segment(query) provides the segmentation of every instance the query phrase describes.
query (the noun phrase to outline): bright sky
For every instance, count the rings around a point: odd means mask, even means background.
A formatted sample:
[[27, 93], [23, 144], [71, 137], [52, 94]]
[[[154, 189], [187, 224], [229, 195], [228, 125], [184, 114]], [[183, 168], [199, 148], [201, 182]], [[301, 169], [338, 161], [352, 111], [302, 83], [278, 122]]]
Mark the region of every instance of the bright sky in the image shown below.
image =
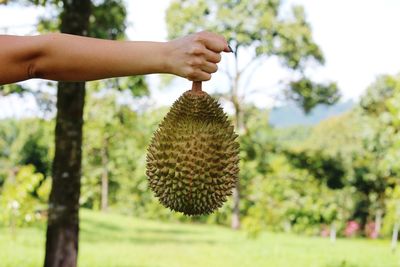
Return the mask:
[[[398, 33], [398, 25], [400, 25], [400, 0], [392, 0], [285, 0], [285, 4], [290, 5], [294, 3], [303, 5], [312, 27], [315, 40], [320, 46], [326, 58], [326, 65], [313, 73], [320, 80], [328, 80], [337, 81], [345, 99], [357, 99], [378, 74], [395, 74], [400, 72], [400, 61], [399, 57], [400, 37]], [[129, 0], [128, 9], [130, 26], [128, 30], [128, 35], [131, 40], [147, 40], [162, 41], [166, 40], [165, 10], [169, 4], [170, 0]], [[34, 33], [31, 26], [36, 22], [37, 16], [46, 12], [43, 8], [32, 8], [10, 5], [8, 6], [0, 6], [0, 33], [5, 33], [5, 28], [9, 28], [7, 33], [24, 35]], [[282, 73], [274, 62], [265, 65], [257, 71], [250, 86], [255, 88], [271, 84]], [[182, 90], [158, 90], [158, 76], [150, 75], [149, 80], [152, 91], [157, 93], [158, 104], [169, 104], [182, 93]], [[205, 87], [211, 91], [215, 88], [223, 87], [224, 80], [221, 74], [216, 74], [212, 81], [208, 82]], [[0, 109], [4, 116], [11, 107], [5, 107], [12, 102], [13, 106], [20, 105], [17, 100], [7, 99], [7, 101], [0, 99]], [[190, 83], [180, 78], [175, 84], [175, 88], [189, 88]], [[259, 97], [252, 99], [258, 104], [269, 103], [268, 99]], [[34, 109], [33, 101], [27, 101], [24, 105], [29, 109]], [[224, 55], [221, 67], [229, 61], [229, 55]]]

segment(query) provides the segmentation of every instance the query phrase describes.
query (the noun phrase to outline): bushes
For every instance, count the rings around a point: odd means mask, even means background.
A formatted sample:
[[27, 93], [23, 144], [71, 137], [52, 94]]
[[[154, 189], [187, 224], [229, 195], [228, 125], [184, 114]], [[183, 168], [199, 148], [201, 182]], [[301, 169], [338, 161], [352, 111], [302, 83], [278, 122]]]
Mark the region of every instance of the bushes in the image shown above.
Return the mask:
[[43, 219], [47, 208], [47, 201], [50, 190], [50, 185], [49, 181], [45, 182], [37, 191], [38, 197], [34, 196], [33, 192], [43, 178], [43, 174], [39, 173], [35, 173], [35, 168], [31, 165], [27, 166], [23, 166], [13, 172], [10, 173], [5, 182], [1, 191], [0, 202], [2, 207], [1, 212], [0, 223], [8, 227], [17, 227], [27, 225]]

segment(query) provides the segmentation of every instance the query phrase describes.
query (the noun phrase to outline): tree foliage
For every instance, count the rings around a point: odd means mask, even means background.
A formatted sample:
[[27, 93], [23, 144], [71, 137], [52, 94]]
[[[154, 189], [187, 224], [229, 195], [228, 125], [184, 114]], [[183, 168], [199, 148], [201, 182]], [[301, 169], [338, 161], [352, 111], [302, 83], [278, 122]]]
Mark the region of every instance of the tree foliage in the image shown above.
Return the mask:
[[[238, 59], [242, 53], [251, 54], [250, 59], [247, 64], [239, 63], [235, 73], [229, 75], [231, 79], [239, 79], [244, 76], [246, 71], [248, 76], [250, 71], [255, 71], [250, 66], [264, 61], [273, 56], [277, 57], [286, 68], [297, 72], [301, 79], [297, 81], [288, 83], [289, 91], [288, 95], [295, 100], [308, 112], [318, 104], [332, 104], [338, 102], [339, 92], [335, 83], [316, 83], [304, 76], [304, 71], [310, 63], [323, 64], [325, 60], [320, 49], [313, 39], [310, 25], [307, 21], [304, 10], [301, 6], [293, 6], [289, 14], [283, 14], [281, 1], [277, 0], [261, 1], [208, 0], [196, 1], [174, 0], [167, 11], [166, 19], [169, 38], [173, 38], [203, 30], [212, 31], [223, 34], [234, 51], [236, 61], [245, 62], [242, 58]], [[248, 88], [242, 88], [243, 92]]]
[[[398, 115], [400, 111], [397, 104], [398, 91], [394, 90], [392, 95], [373, 105], [382, 105], [380, 113], [371, 113], [361, 105], [348, 113], [324, 121], [312, 128], [275, 129], [268, 125], [268, 110], [261, 110], [253, 106], [246, 106], [243, 116], [246, 121], [246, 131], [240, 136], [241, 154], [241, 182], [242, 196], [240, 212], [244, 227], [252, 237], [262, 230], [287, 231], [317, 235], [329, 228], [335, 228], [339, 236], [345, 234], [348, 220], [360, 224], [359, 234], [363, 233], [363, 225], [371, 225], [382, 210], [381, 236], [389, 236], [398, 218], [397, 208], [399, 199], [398, 192]], [[145, 152], [152, 133], [166, 112], [166, 109], [133, 110], [127, 103], [123, 92], [101, 88], [101, 83], [90, 83], [85, 116], [84, 154], [81, 205], [88, 208], [99, 209], [101, 205], [101, 179], [103, 172], [107, 169], [109, 180], [109, 209], [143, 217], [179, 221], [192, 221], [228, 225], [232, 217], [228, 204], [212, 215], [190, 218], [171, 212], [161, 206], [148, 189], [145, 173]], [[36, 158], [29, 163], [46, 162], [53, 152], [52, 144], [46, 141], [53, 138], [51, 132], [53, 121], [30, 120], [1, 120], [0, 135], [2, 178], [3, 183], [9, 183], [10, 171], [13, 167], [21, 168], [28, 162], [20, 159]], [[44, 179], [42, 174], [30, 171], [30, 175]], [[107, 162], [102, 161], [102, 153], [107, 150]], [[40, 198], [29, 193], [36, 203], [40, 203]], [[38, 188], [47, 188], [44, 184]]]
[[336, 83], [323, 84], [313, 83], [309, 78], [304, 78], [299, 80], [291, 82], [289, 88], [286, 92], [288, 98], [293, 100], [298, 103], [303, 109], [308, 114], [313, 108], [319, 104], [332, 105], [338, 102], [340, 98], [340, 94]]
[[[240, 214], [245, 228], [252, 237], [264, 230], [283, 231], [319, 235], [327, 227], [336, 229], [339, 235], [344, 235], [349, 220], [360, 225], [360, 235], [364, 230], [364, 226], [381, 221], [380, 236], [389, 236], [396, 224], [400, 223], [400, 186], [399, 182], [400, 134], [400, 75], [382, 75], [369, 86], [359, 105], [347, 113], [324, 121], [313, 127], [300, 127], [275, 129], [268, 124], [268, 112], [241, 101], [240, 86], [232, 79], [230, 99], [237, 106], [242, 124], [240, 140], [241, 150], [241, 191]], [[107, 200], [110, 209], [136, 216], [165, 220], [190, 221], [228, 225], [232, 217], [230, 205], [225, 205], [213, 215], [189, 218], [163, 208], [148, 189], [145, 168], [146, 149], [153, 132], [167, 109], [143, 109], [132, 107], [131, 103], [149, 92], [144, 79], [140, 76], [89, 83], [85, 114], [82, 179], [80, 206], [99, 210], [103, 197], [102, 178], [107, 177]], [[204, 29], [223, 33], [234, 49], [238, 67], [235, 78], [242, 79], [244, 72], [252, 70], [238, 58], [247, 53], [253, 54], [254, 60], [250, 65], [277, 56], [283, 65], [295, 72], [295, 79], [287, 84], [286, 93], [288, 97], [300, 103], [306, 112], [319, 103], [333, 104], [339, 97], [336, 85], [331, 83], [316, 84], [304, 75], [309, 62], [323, 64], [323, 56], [313, 39], [302, 8], [296, 6], [283, 15], [280, 1], [242, 1], [203, 0], [199, 1], [173, 1], [167, 15], [170, 38]], [[0, 121], [0, 182], [1, 224], [19, 226], [25, 225], [44, 215], [43, 206], [49, 194], [51, 169], [50, 160], [54, 154], [53, 137], [54, 120], [31, 119], [9, 119]], [[91, 35], [103, 38], [124, 39], [126, 11], [121, 1], [95, 1], [89, 27]], [[29, 89], [14, 85], [1, 87], [0, 94], [25, 93]], [[59, 27], [58, 17], [42, 19], [43, 28]], [[36, 4], [52, 4], [57, 11], [62, 12], [62, 1], [38, 0]], [[242, 93], [249, 89], [242, 87]]]
[[[297, 101], [307, 113], [318, 104], [325, 103], [332, 104], [338, 100], [338, 90], [336, 84], [318, 84], [305, 77], [305, 71], [309, 63], [324, 64], [324, 59], [321, 51], [313, 39], [310, 26], [305, 17], [304, 9], [300, 6], [293, 6], [289, 14], [282, 14], [282, 2], [278, 0], [250, 0], [243, 1], [229, 0], [204, 0], [198, 1], [176, 0], [171, 3], [167, 11], [166, 17], [169, 39], [203, 30], [209, 30], [223, 35], [233, 50], [234, 60], [231, 68], [225, 70], [229, 81], [229, 89], [225, 97], [233, 105], [235, 114], [234, 119], [237, 131], [242, 132], [249, 128], [245, 119], [245, 105], [244, 100], [249, 89], [243, 81], [243, 77], [251, 78], [254, 71], [253, 67], [258, 65], [273, 57], [278, 58], [282, 66], [290, 70], [300, 77], [300, 81], [294, 82], [287, 81], [291, 98]], [[240, 191], [239, 183], [233, 190], [233, 205], [232, 228], [236, 229], [240, 228], [240, 196], [244, 193]]]
[[33, 193], [43, 179], [43, 174], [35, 172], [35, 168], [31, 165], [23, 166], [18, 169], [11, 169], [9, 174], [1, 190], [0, 200], [2, 208], [1, 211], [1, 224], [13, 228], [23, 226], [45, 218], [44, 216], [46, 208], [46, 202], [48, 198], [50, 187], [49, 183], [40, 187], [36, 197]]

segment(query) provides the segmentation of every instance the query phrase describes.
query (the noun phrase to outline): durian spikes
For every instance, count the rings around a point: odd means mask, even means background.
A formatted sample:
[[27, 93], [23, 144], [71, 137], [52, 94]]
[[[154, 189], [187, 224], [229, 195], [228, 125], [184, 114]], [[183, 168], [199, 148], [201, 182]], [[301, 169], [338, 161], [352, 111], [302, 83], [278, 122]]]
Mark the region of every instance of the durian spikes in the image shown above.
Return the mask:
[[238, 180], [239, 166], [239, 145], [236, 140], [237, 136], [227, 116], [217, 101], [201, 90], [201, 82], [194, 82], [191, 90], [185, 92], [174, 104], [155, 132], [148, 150], [147, 159], [147, 174], [150, 187], [162, 204], [174, 211], [182, 212], [187, 215], [195, 215], [208, 214], [221, 207], [231, 193]]

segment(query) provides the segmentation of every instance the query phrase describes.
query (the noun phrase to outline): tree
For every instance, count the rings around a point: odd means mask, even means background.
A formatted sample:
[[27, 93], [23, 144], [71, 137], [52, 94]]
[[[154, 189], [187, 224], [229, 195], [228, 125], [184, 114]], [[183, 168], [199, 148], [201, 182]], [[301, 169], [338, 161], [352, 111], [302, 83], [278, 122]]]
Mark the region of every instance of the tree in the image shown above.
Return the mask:
[[398, 148], [399, 132], [399, 106], [398, 102], [400, 93], [400, 74], [392, 76], [390, 75], [380, 75], [367, 89], [365, 95], [361, 98], [360, 105], [362, 111], [362, 115], [368, 119], [368, 126], [365, 127], [365, 134], [363, 142], [363, 153], [359, 154], [355, 161], [355, 179], [354, 184], [364, 196], [362, 204], [364, 218], [362, 222], [365, 223], [366, 219], [372, 220], [371, 217], [375, 216], [374, 230], [377, 236], [381, 233], [382, 218], [385, 210], [385, 200], [387, 193], [399, 184], [397, 177], [399, 174]]
[[87, 128], [92, 127], [88, 131], [88, 142], [91, 146], [87, 150], [87, 156], [92, 159], [91, 166], [94, 170], [90, 175], [92, 176], [96, 174], [96, 169], [101, 169], [99, 171], [101, 179], [100, 207], [102, 211], [107, 211], [109, 204], [109, 187], [112, 161], [110, 153], [112, 153], [112, 145], [115, 139], [119, 127], [117, 117], [116, 110], [117, 106], [113, 97], [106, 95], [107, 99], [105, 99], [96, 106], [96, 103], [93, 104], [88, 117], [88, 123]]
[[[49, 202], [49, 215], [46, 246], [45, 266], [76, 266], [78, 244], [79, 218], [78, 214], [79, 204], [81, 176], [83, 110], [85, 99], [85, 83], [62, 83], [58, 83], [56, 128], [55, 139], [55, 155], [53, 163], [53, 185]], [[36, 5], [52, 5], [57, 12], [50, 13], [50, 17], [41, 18], [37, 28], [42, 32], [60, 30], [65, 33], [111, 39], [124, 39], [126, 12], [123, 2], [119, 0], [104, 0], [93, 3], [89, 0], [80, 1], [54, 0], [27, 0]], [[102, 83], [104, 87], [113, 87], [119, 90], [129, 90], [136, 96], [148, 91], [143, 77], [132, 77], [134, 78], [112, 79]], [[20, 93], [26, 92], [25, 88], [13, 85], [0, 88], [1, 94]]]
[[[78, 243], [79, 219], [78, 215], [81, 179], [83, 110], [85, 98], [85, 83], [59, 83], [57, 96], [56, 141], [56, 150], [53, 165], [53, 184], [49, 206], [49, 217], [46, 252], [45, 266], [76, 266]], [[99, 2], [95, 6], [90, 0], [80, 1], [68, 1], [64, 0], [60, 26], [62, 32], [80, 35], [87, 35], [98, 38], [119, 39], [124, 37], [126, 13], [122, 0], [106, 0]], [[133, 78], [114, 79], [104, 82], [102, 86], [113, 87], [120, 90], [129, 90], [134, 94], [139, 94], [147, 91], [143, 77], [135, 77]]]
[[[79, 208], [81, 161], [82, 128], [83, 122], [82, 118], [85, 94], [85, 83], [81, 82], [71, 83], [61, 82], [58, 84], [57, 101], [57, 110], [55, 140], [55, 155], [52, 170], [52, 187], [49, 199], [48, 224], [46, 238], [46, 246], [45, 267], [71, 267], [76, 266], [78, 246], [79, 218], [78, 212]], [[73, 0], [69, 1], [65, 0], [55, 0], [51, 3], [57, 4], [62, 3], [63, 9], [60, 15], [60, 32], [78, 35], [87, 35], [89, 28], [89, 20], [91, 13], [92, 4], [90, 0]], [[7, 86], [9, 92], [24, 92], [23, 88], [16, 86]], [[47, 0], [30, 0], [35, 4], [47, 4]]]
[[[132, 160], [137, 150], [135, 134], [139, 130], [135, 127], [142, 127], [137, 122], [137, 114], [126, 105], [118, 102], [122, 95], [114, 90], [103, 89], [101, 93], [97, 92], [97, 85], [101, 86], [101, 82], [91, 82], [89, 88], [89, 92], [85, 117], [84, 169], [83, 185], [84, 205], [96, 208], [101, 208], [104, 212], [108, 209], [110, 202], [110, 196], [115, 200], [118, 189], [127, 186], [121, 180], [133, 172], [136, 166], [135, 162], [129, 162], [129, 164], [121, 164], [121, 162]], [[144, 149], [139, 150], [144, 154]], [[123, 174], [123, 171], [129, 172]]]
[[[229, 89], [225, 97], [234, 107], [234, 118], [236, 129], [240, 132], [245, 131], [244, 108], [244, 100], [249, 91], [245, 79], [249, 80], [256, 67], [273, 57], [279, 58], [283, 66], [296, 72], [297, 79], [286, 84], [286, 95], [299, 102], [307, 113], [316, 105], [320, 103], [334, 104], [339, 98], [338, 90], [335, 84], [317, 84], [305, 77], [305, 70], [310, 60], [321, 65], [324, 61], [322, 53], [312, 37], [310, 26], [306, 20], [303, 8], [299, 6], [293, 7], [290, 15], [285, 17], [280, 15], [281, 5], [281, 0], [248, 0], [244, 1], [228, 0], [204, 0], [198, 1], [174, 0], [167, 11], [166, 19], [170, 38], [172, 38], [202, 30], [208, 30], [223, 34], [233, 49], [234, 55], [234, 62], [231, 69], [226, 70], [229, 83]], [[239, 205], [240, 197], [239, 184], [233, 191], [234, 202], [233, 206], [232, 227], [237, 230], [240, 226], [240, 210]], [[250, 54], [250, 59], [245, 62], [246, 56]]]
[[[58, 83], [57, 102], [57, 111], [55, 137], [55, 154], [52, 171], [53, 175], [53, 182], [49, 200], [49, 206], [48, 223], [46, 239], [46, 246], [45, 267], [73, 267], [77, 265], [78, 242], [79, 228], [79, 201], [80, 193], [82, 132], [83, 122], [83, 112], [85, 96], [85, 82], [79, 82], [71, 83], [65, 82]], [[61, 23], [60, 28], [61, 32], [78, 35], [86, 35], [89, 28], [89, 18], [91, 14], [91, 0], [74, 0], [70, 1], [64, 0], [63, 5], [64, 9], [61, 15]]]
[[9, 170], [11, 170], [14, 165], [11, 159], [13, 153], [12, 149], [12, 145], [18, 137], [19, 133], [18, 127], [16, 122], [12, 120], [9, 119], [5, 120], [1, 120], [0, 129], [0, 189], [9, 175]]

